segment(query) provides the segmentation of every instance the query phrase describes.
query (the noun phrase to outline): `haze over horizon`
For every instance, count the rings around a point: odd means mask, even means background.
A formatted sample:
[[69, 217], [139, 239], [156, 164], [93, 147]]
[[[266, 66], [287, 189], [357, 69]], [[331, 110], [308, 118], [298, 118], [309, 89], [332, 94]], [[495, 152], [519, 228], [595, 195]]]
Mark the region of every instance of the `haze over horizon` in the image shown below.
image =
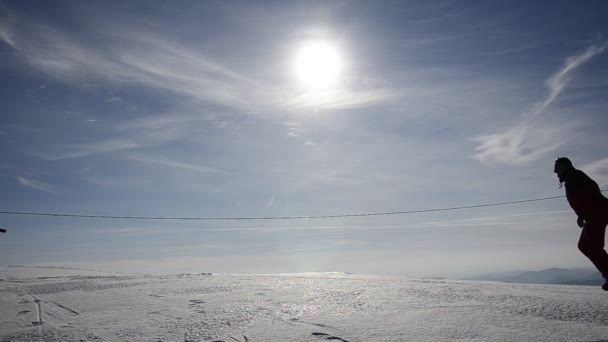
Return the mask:
[[[608, 3], [604, 1], [568, 2], [382, 1], [225, 2], [182, 1], [78, 2], [0, 1], [0, 99], [3, 105], [0, 124], [0, 211], [127, 216], [198, 217], [254, 217], [315, 216], [419, 210], [521, 200], [564, 195], [553, 172], [554, 159], [564, 155], [608, 190], [608, 153], [606, 149], [608, 90]], [[237, 273], [345, 272], [421, 276], [443, 276], [553, 267], [593, 267], [577, 249], [579, 227], [564, 197], [545, 201], [453, 211], [381, 216], [288, 220], [185, 221], [169, 220], [111, 220], [0, 214], [0, 226], [9, 230], [0, 236], [0, 264], [69, 266], [109, 271], [163, 273], [192, 272]]]

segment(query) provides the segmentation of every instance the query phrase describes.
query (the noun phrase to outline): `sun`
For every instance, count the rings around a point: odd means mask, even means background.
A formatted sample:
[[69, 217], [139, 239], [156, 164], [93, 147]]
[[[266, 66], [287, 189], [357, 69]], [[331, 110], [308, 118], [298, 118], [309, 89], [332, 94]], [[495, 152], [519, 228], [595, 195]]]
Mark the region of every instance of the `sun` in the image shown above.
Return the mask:
[[322, 89], [330, 87], [336, 84], [343, 69], [343, 62], [337, 47], [329, 41], [316, 40], [307, 42], [302, 44], [297, 51], [294, 62], [294, 69], [297, 79], [305, 86], [312, 89]]

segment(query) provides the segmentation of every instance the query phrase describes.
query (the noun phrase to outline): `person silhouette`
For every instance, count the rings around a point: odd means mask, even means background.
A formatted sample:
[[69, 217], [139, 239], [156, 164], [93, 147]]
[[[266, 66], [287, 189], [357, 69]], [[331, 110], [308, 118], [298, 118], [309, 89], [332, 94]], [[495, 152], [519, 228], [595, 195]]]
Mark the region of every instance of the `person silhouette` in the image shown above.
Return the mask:
[[574, 211], [577, 215], [577, 225], [582, 229], [578, 244], [578, 248], [594, 265], [606, 281], [602, 286], [603, 290], [608, 291], [608, 253], [604, 250], [606, 225], [608, 225], [608, 198], [604, 197], [597, 183], [583, 172], [575, 168], [570, 160], [565, 157], [560, 157], [555, 161], [554, 168], [554, 173], [556, 173], [560, 183], [560, 189], [564, 184], [567, 200]]

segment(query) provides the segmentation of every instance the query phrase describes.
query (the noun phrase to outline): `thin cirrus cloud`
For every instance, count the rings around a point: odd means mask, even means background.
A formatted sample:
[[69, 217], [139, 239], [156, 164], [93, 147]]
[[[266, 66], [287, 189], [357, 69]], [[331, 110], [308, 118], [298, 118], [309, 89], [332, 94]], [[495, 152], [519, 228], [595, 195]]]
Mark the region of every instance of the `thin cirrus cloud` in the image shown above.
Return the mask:
[[596, 180], [600, 187], [608, 187], [608, 157], [607, 157], [583, 166], [580, 168], [589, 174], [592, 178]]
[[141, 155], [131, 155], [126, 158], [135, 161], [150, 164], [158, 165], [170, 168], [174, 168], [192, 171], [197, 173], [228, 174], [230, 173], [219, 169], [206, 166], [193, 164], [180, 161], [172, 160], [168, 158], [160, 157], [153, 157]]
[[567, 133], [580, 125], [577, 121], [563, 122], [558, 122], [547, 116], [546, 110], [554, 102], [567, 86], [577, 69], [602, 52], [608, 47], [608, 43], [598, 43], [590, 46], [580, 54], [572, 56], [566, 59], [565, 64], [560, 70], [547, 79], [546, 83], [549, 93], [541, 102], [537, 103], [531, 111], [522, 115], [519, 123], [501, 133], [480, 136], [472, 139], [480, 143], [476, 148], [477, 153], [475, 157], [482, 162], [493, 162], [509, 164], [523, 164], [535, 160], [545, 154], [553, 151], [567, 142], [564, 138]]
[[165, 136], [161, 136], [151, 133], [142, 133], [138, 136], [132, 137], [116, 137], [97, 141], [90, 143], [54, 146], [55, 151], [48, 151], [41, 153], [37, 152], [33, 154], [43, 159], [50, 160], [60, 160], [78, 158], [93, 155], [121, 151], [151, 146], [171, 140], [174, 135]]
[[14, 43], [10, 33], [6, 27], [4, 27], [0, 26], [0, 39], [11, 46], [14, 46]]
[[11, 17], [8, 10], [4, 4], [0, 1], [0, 40], [11, 46], [14, 46], [14, 43], [9, 24]]
[[18, 176], [17, 179], [20, 184], [27, 187], [35, 190], [48, 192], [52, 192], [54, 191], [54, 187], [47, 183], [30, 179], [24, 177]]
[[[101, 29], [103, 39], [93, 45], [81, 44], [68, 34], [50, 26], [30, 22], [26, 19], [19, 18], [19, 30], [7, 25], [0, 28], [0, 38], [25, 57], [31, 65], [65, 82], [81, 84], [87, 80], [103, 80], [115, 83], [132, 83], [163, 90], [188, 98], [238, 109], [273, 110], [299, 110], [311, 108], [346, 108], [363, 107], [393, 96], [393, 92], [386, 89], [357, 89], [356, 85], [350, 85], [330, 94], [313, 94], [303, 93], [287, 83], [263, 81], [263, 77], [248, 76], [255, 73], [251, 70], [238, 72], [213, 60], [201, 52], [180, 46], [171, 40], [163, 38], [150, 32], [143, 33], [136, 27], [116, 25], [117, 27]], [[277, 72], [283, 69], [277, 64]]]
[[[42, 71], [54, 78], [78, 87], [90, 82], [106, 82], [112, 85], [132, 84], [163, 91], [173, 95], [166, 98], [182, 103], [189, 103], [191, 108], [184, 108], [181, 104], [172, 112], [133, 120], [107, 127], [104, 138], [97, 138], [93, 135], [84, 136], [77, 142], [55, 143], [29, 148], [27, 152], [38, 158], [46, 160], [63, 160], [144, 148], [165, 144], [188, 134], [201, 120], [201, 115], [192, 109], [201, 105], [215, 105], [249, 114], [262, 113], [263, 118], [272, 117], [279, 120], [289, 120], [285, 113], [324, 109], [347, 109], [367, 107], [396, 97], [396, 90], [386, 88], [373, 88], [353, 81], [339, 89], [320, 92], [302, 92], [286, 82], [271, 83], [264, 80], [265, 75], [256, 75], [254, 70], [237, 71], [215, 61], [199, 51], [184, 47], [151, 31], [145, 32], [132, 24], [100, 27], [96, 29], [99, 40], [92, 44], [84, 43], [76, 37], [55, 27], [14, 16], [9, 13], [11, 20], [0, 25], [1, 39], [26, 59], [29, 65]], [[113, 96], [104, 98], [105, 103], [120, 104], [125, 99]], [[219, 116], [215, 121], [222, 122], [223, 113], [215, 113]], [[277, 70], [285, 70], [277, 65]]]
[[312, 106], [316, 109], [343, 109], [363, 107], [396, 98], [398, 91], [386, 89], [380, 91], [374, 90], [360, 90], [356, 91], [341, 89], [334, 90], [299, 94], [295, 96], [287, 98], [282, 104], [287, 108], [298, 109], [307, 108]]
[[196, 130], [200, 123], [211, 120], [197, 114], [190, 108], [185, 108], [181, 115], [166, 113], [128, 120], [106, 125], [105, 127], [108, 138], [97, 139], [97, 140], [85, 136], [84, 141], [77, 143], [49, 145], [45, 147], [43, 152], [36, 152], [32, 154], [42, 159], [51, 160], [61, 160], [79, 158], [88, 156], [129, 150], [161, 145], [183, 137]]

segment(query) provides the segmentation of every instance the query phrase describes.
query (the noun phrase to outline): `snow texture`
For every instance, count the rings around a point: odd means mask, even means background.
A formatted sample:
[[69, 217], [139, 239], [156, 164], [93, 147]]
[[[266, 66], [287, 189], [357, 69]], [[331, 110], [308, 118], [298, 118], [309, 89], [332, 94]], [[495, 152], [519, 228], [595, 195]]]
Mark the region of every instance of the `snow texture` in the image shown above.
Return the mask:
[[228, 342], [295, 341], [584, 341], [608, 341], [608, 294], [597, 287], [554, 285], [538, 285], [428, 279], [407, 279], [399, 277], [367, 276], [338, 273], [318, 273], [267, 275], [182, 274], [163, 276], [109, 273], [54, 267], [20, 267], [2, 266], [0, 270], [0, 341], [223, 341]]

